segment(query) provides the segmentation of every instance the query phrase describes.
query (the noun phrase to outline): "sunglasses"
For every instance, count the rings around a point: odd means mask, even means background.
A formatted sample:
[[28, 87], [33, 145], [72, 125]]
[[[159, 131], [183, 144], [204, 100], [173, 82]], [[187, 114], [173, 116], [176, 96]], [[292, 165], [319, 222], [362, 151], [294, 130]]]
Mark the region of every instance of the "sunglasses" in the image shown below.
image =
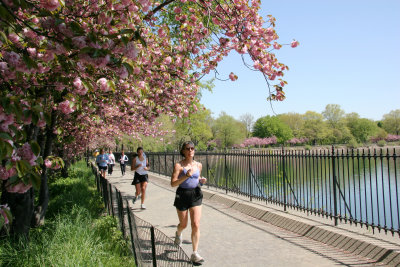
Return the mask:
[[196, 149], [193, 147], [186, 147], [185, 149], [188, 151], [193, 151]]

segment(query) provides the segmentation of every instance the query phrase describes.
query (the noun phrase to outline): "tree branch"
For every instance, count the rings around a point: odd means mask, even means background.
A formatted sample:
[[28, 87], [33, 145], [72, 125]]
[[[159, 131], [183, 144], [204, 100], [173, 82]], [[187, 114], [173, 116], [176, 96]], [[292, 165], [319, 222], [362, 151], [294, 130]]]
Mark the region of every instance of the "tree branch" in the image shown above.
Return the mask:
[[144, 20], [149, 20], [153, 15], [164, 7], [171, 3], [175, 1], [176, 0], [167, 0], [167, 1], [161, 4], [148, 13], [144, 18]]

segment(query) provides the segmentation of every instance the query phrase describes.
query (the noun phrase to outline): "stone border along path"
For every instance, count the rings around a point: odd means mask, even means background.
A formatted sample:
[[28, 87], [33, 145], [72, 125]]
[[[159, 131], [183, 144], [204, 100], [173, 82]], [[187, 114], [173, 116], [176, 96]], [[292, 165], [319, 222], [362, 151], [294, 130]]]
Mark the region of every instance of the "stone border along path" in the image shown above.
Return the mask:
[[[333, 221], [313, 215], [309, 216], [305, 213], [292, 210], [283, 213], [283, 208], [257, 201], [252, 202], [238, 196], [226, 195], [224, 191], [212, 189], [202, 186], [204, 197], [201, 224], [201, 235], [199, 247], [199, 253], [206, 259], [202, 266], [294, 266], [298, 267], [305, 266], [400, 266], [400, 237], [376, 233], [374, 235], [364, 228], [351, 226], [346, 224], [335, 227]], [[140, 210], [140, 199], [133, 205], [131, 201], [136, 189], [131, 184], [134, 173], [128, 170], [123, 177], [117, 163], [114, 167], [113, 175], [105, 177], [120, 190], [123, 197], [129, 200], [130, 206], [136, 216], [147, 221], [173, 239], [178, 221], [175, 208], [173, 204], [176, 188], [170, 187], [170, 177], [149, 172], [149, 181], [145, 203], [147, 210]], [[190, 225], [183, 233], [183, 241], [182, 248], [190, 256], [192, 252], [190, 236]]]

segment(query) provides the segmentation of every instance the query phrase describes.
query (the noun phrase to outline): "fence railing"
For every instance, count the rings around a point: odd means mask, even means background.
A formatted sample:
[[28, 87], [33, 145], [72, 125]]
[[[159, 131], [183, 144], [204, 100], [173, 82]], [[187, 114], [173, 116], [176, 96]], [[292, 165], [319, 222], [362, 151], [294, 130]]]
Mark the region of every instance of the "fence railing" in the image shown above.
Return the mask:
[[167, 266], [165, 267], [174, 266], [178, 267], [193, 266], [187, 254], [183, 251], [181, 247], [175, 245], [172, 239], [156, 228], [149, 223], [137, 217], [129, 207], [128, 200], [122, 196], [121, 192], [106, 179], [100, 176], [95, 166], [88, 161], [88, 167], [90, 165], [95, 176], [97, 189], [100, 192], [109, 215], [116, 216], [119, 222], [121, 231], [126, 239], [130, 241], [130, 247], [137, 266]]
[[[400, 234], [399, 227], [400, 217], [399, 208], [400, 204], [399, 195], [400, 187], [398, 180], [400, 173], [400, 161], [395, 149], [363, 149], [353, 150], [337, 149], [333, 148], [310, 151], [288, 150], [245, 150], [218, 152], [196, 152], [195, 159], [202, 163], [202, 176], [208, 177], [208, 186], [224, 189], [226, 193], [231, 192], [249, 197], [250, 201], [254, 198], [284, 206], [284, 211], [288, 207], [333, 219], [335, 224], [343, 221], [380, 230], [388, 231]], [[152, 172], [171, 176], [174, 164], [182, 159], [179, 153], [169, 152], [146, 152]]]

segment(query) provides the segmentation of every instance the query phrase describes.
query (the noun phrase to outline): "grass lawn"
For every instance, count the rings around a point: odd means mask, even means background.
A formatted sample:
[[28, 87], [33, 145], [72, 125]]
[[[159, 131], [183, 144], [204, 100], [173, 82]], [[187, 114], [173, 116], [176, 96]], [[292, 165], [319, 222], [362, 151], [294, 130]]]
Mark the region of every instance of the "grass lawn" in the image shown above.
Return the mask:
[[31, 230], [29, 242], [12, 240], [5, 238], [0, 239], [0, 266], [135, 266], [134, 259], [126, 242], [118, 228], [118, 224], [115, 218], [104, 215], [104, 206], [96, 188], [93, 175], [83, 160], [70, 167], [69, 171], [69, 178], [62, 178], [56, 173], [51, 175], [49, 179], [50, 202], [44, 226]]

